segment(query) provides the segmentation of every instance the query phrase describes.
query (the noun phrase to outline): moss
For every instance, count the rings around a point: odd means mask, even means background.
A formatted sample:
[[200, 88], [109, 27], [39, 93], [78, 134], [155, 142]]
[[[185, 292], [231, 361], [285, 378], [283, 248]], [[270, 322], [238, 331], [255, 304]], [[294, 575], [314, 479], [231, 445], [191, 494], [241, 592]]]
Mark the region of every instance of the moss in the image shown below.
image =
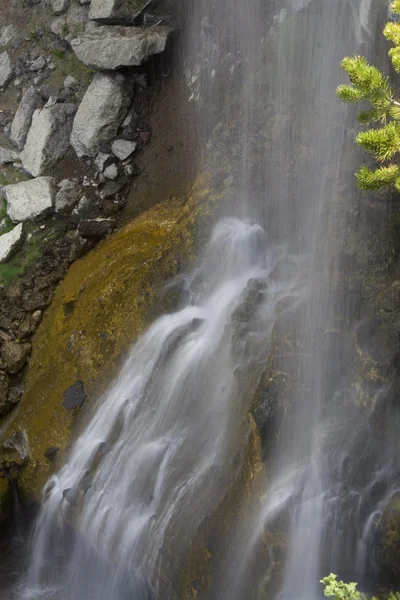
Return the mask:
[[6, 202], [0, 200], [0, 223], [2, 223], [2, 225], [0, 231], [0, 236], [12, 230], [14, 226], [13, 222], [7, 214], [6, 207]]
[[50, 472], [50, 466], [43, 454], [50, 445], [60, 447], [55, 466], [62, 463], [63, 455], [70, 438], [75, 414], [62, 406], [64, 391], [77, 380], [82, 381], [89, 398], [94, 398], [102, 391], [129, 347], [146, 326], [150, 308], [156, 301], [157, 295], [167, 280], [174, 276], [182, 264], [194, 255], [193, 229], [198, 220], [210, 212], [212, 203], [218, 199], [210, 195], [204, 185], [199, 185], [189, 200], [160, 205], [139, 217], [118, 233], [107, 239], [93, 251], [72, 265], [65, 279], [56, 291], [55, 298], [34, 338], [33, 349], [25, 384], [25, 392], [19, 407], [19, 412], [8, 433], [16, 429], [25, 429], [29, 437], [31, 459], [18, 478], [22, 492], [31, 499], [38, 499], [42, 488]]
[[39, 258], [42, 252], [44, 241], [51, 239], [47, 232], [39, 230], [34, 232], [29, 240], [25, 242], [24, 246], [6, 263], [0, 265], [0, 283], [7, 286], [12, 281], [24, 273], [25, 269]]
[[93, 79], [94, 71], [90, 69], [80, 61], [72, 51], [65, 52], [59, 51], [53, 51], [54, 63], [56, 68], [52, 72], [48, 81], [49, 85], [56, 87], [62, 87], [65, 78], [70, 75], [75, 78], [81, 87], [82, 91], [85, 91]]

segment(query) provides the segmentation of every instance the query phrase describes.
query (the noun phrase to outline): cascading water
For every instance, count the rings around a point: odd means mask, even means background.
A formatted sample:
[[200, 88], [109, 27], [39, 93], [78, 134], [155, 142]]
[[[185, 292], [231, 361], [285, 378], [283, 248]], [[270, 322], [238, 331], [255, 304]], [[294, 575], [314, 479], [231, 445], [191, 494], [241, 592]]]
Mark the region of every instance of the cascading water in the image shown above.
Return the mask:
[[[280, 367], [294, 374], [296, 385], [290, 395], [289, 415], [282, 422], [263, 499], [254, 501], [253, 514], [244, 531], [237, 525], [230, 554], [215, 567], [214, 579], [202, 596], [215, 600], [261, 599], [268, 595], [269, 570], [259, 569], [260, 538], [279, 518], [288, 522], [288, 551], [279, 592], [281, 598], [320, 598], [319, 577], [334, 569], [363, 578], [369, 564], [369, 541], [376, 513], [397, 486], [393, 461], [378, 440], [364, 446], [370, 430], [351, 399], [352, 368], [346, 336], [336, 335], [339, 325], [351, 331], [358, 324], [355, 308], [347, 296], [338, 294], [335, 277], [341, 261], [333, 241], [338, 228], [337, 205], [356, 192], [352, 175], [360, 159], [347, 126], [348, 110], [335, 100], [335, 87], [343, 80], [338, 63], [345, 54], [380, 54], [371, 41], [385, 4], [368, 0], [201, 0], [187, 9], [189, 21], [185, 45], [186, 75], [193, 101], [199, 105], [199, 126], [207, 143], [202, 168], [210, 168], [224, 156], [232, 166], [224, 208], [226, 216], [217, 224], [199, 267], [185, 281], [181, 311], [159, 318], [133, 348], [116, 381], [98, 403], [96, 411], [72, 449], [64, 468], [46, 484], [44, 503], [35, 524], [28, 574], [15, 593], [20, 598], [123, 600], [130, 598], [176, 598], [180, 564], [203, 520], [221, 504], [232, 481], [238, 477], [249, 436], [248, 412], [250, 400], [237, 383], [239, 371], [268, 353], [274, 321], [292, 312], [297, 334], [297, 350], [279, 358]], [[235, 319], [250, 293], [258, 300], [246, 328], [235, 331]]]

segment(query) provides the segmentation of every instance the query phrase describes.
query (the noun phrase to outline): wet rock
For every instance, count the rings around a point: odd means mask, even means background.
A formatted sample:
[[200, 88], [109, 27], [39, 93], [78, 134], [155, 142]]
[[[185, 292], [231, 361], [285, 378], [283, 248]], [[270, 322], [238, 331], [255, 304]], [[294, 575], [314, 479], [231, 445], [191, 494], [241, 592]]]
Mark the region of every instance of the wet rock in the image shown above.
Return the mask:
[[65, 179], [58, 184], [59, 190], [56, 195], [55, 200], [55, 210], [57, 213], [68, 214], [72, 211], [73, 207], [77, 204], [82, 196], [82, 189], [77, 179]]
[[23, 243], [23, 226], [20, 222], [14, 229], [7, 233], [0, 235], [0, 264], [6, 262], [19, 248]]
[[85, 238], [102, 238], [111, 233], [114, 229], [116, 225], [116, 220], [112, 218], [99, 218], [94, 219], [90, 219], [84, 220], [79, 224], [78, 231], [81, 236]]
[[63, 405], [66, 409], [71, 410], [80, 407], [83, 403], [87, 396], [84, 391], [82, 382], [77, 381], [64, 392], [64, 398]]
[[10, 57], [7, 51], [0, 54], [0, 87], [3, 87], [7, 85], [13, 76], [14, 70], [12, 66]]
[[114, 180], [118, 177], [118, 168], [116, 164], [115, 163], [110, 165], [104, 169], [104, 175], [107, 179]]
[[32, 120], [33, 114], [40, 104], [40, 97], [35, 88], [32, 85], [24, 94], [13, 119], [11, 126], [11, 132], [10, 136], [12, 140], [17, 146], [21, 150], [25, 143], [26, 139]]
[[0, 416], [3, 416], [9, 412], [8, 396], [10, 384], [10, 380], [8, 376], [4, 371], [0, 371]]
[[295, 277], [298, 270], [296, 263], [287, 258], [281, 258], [276, 264], [274, 268], [269, 275], [269, 279], [275, 281], [289, 280]]
[[75, 112], [75, 105], [71, 104], [54, 104], [49, 101], [43, 109], [38, 109], [34, 112], [31, 126], [29, 130], [25, 146], [20, 157], [24, 167], [31, 174], [36, 177], [40, 175], [53, 166], [63, 157], [69, 146], [69, 138], [72, 130], [73, 116]]
[[102, 22], [113, 24], [125, 22], [130, 23], [137, 19], [144, 10], [150, 3], [151, 0], [135, 0], [128, 2], [122, 2], [119, 0], [92, 0], [89, 15], [89, 19]]
[[69, 5], [69, 0], [51, 0], [51, 5], [53, 12], [55, 15], [59, 15], [66, 11], [68, 9]]
[[51, 446], [47, 448], [44, 453], [45, 458], [46, 458], [50, 461], [54, 459], [59, 450], [59, 448], [55, 446]]
[[23, 344], [13, 341], [3, 343], [1, 350], [1, 359], [6, 371], [12, 374], [17, 374], [23, 369], [30, 353], [31, 348], [30, 344]]
[[12, 387], [9, 392], [8, 398], [8, 402], [10, 406], [11, 409], [13, 405], [14, 405], [19, 403], [22, 397], [22, 390], [17, 388], [18, 387]]
[[72, 488], [68, 488], [64, 490], [63, 489], [62, 495], [64, 500], [66, 500], [71, 506], [75, 506], [77, 504], [78, 500], [78, 492]]
[[99, 151], [99, 145], [101, 141], [110, 142], [116, 135], [120, 124], [125, 115], [132, 97], [132, 91], [127, 84], [127, 79], [119, 73], [96, 73], [79, 107], [74, 119], [70, 142], [78, 156], [96, 156]]
[[4, 187], [3, 192], [7, 201], [7, 213], [14, 222], [21, 222], [44, 217], [53, 209], [55, 193], [55, 180], [51, 177], [38, 177], [38, 178], [16, 184], [11, 184]]
[[117, 139], [112, 143], [111, 148], [114, 155], [122, 161], [123, 161], [130, 157], [137, 147], [137, 144], [138, 143], [122, 139]]
[[27, 291], [23, 295], [23, 306], [25, 310], [30, 311], [35, 311], [40, 310], [44, 308], [50, 304], [51, 298], [48, 293], [39, 291], [35, 289]]
[[22, 466], [28, 462], [29, 458], [29, 443], [27, 434], [25, 430], [20, 431], [16, 431], [6, 440], [0, 445], [0, 465], [3, 470], [7, 470], [13, 466]]
[[6, 148], [0, 147], [0, 165], [5, 164], [13, 163], [19, 159], [19, 153], [12, 150]]
[[172, 30], [163, 26], [146, 29], [116, 26], [112, 27], [101, 26], [76, 38], [71, 41], [72, 48], [79, 59], [89, 67], [101, 70], [112, 70], [127, 66], [139, 66], [151, 56], [164, 51], [167, 39]]

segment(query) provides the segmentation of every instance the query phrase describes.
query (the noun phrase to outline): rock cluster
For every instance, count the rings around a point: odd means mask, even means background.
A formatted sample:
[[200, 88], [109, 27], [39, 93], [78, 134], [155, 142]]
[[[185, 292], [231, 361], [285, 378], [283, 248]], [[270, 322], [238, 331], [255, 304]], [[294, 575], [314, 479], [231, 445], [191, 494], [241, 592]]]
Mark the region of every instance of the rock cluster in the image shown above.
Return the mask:
[[[27, 39], [13, 24], [0, 27], [0, 93], [6, 88], [19, 94], [16, 110], [9, 108], [0, 111], [0, 126], [11, 144], [0, 148], [0, 177], [4, 167], [6, 176], [0, 178], [0, 210], [3, 202], [7, 214], [0, 222], [0, 264], [5, 265], [14, 257], [24, 257], [35, 241], [35, 260], [20, 269], [17, 277], [0, 286], [0, 418], [6, 416], [20, 400], [23, 389], [23, 375], [31, 353], [31, 337], [40, 323], [43, 311], [51, 302], [55, 287], [64, 276], [70, 263], [93, 247], [96, 242], [113, 231], [117, 224], [117, 215], [125, 205], [124, 191], [140, 172], [134, 161], [135, 155], [150, 138], [149, 126], [140, 118], [143, 91], [146, 87], [146, 75], [139, 67], [153, 55], [163, 51], [172, 29], [163, 25], [146, 28], [143, 24], [143, 12], [150, 0], [49, 0], [54, 17], [47, 30], [36, 28]], [[62, 86], [51, 83], [52, 74], [65, 57], [77, 69], [61, 79]], [[65, 409], [80, 405], [85, 393], [77, 388], [68, 392], [65, 399]], [[15, 440], [10, 440], [10, 451], [16, 452]]]

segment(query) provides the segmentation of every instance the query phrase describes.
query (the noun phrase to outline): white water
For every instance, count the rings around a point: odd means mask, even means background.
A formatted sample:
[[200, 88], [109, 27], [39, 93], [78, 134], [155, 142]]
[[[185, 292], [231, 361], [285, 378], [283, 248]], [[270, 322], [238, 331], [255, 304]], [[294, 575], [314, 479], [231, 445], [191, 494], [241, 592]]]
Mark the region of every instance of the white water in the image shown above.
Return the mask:
[[[249, 398], [239, 392], [236, 373], [261, 354], [268, 357], [268, 341], [275, 321], [277, 304], [290, 295], [295, 310], [309, 294], [299, 327], [299, 357], [279, 366], [296, 374], [296, 386], [291, 395], [289, 416], [282, 424], [262, 502], [255, 501], [251, 523], [238, 524], [232, 535], [234, 551], [216, 569], [216, 578], [206, 596], [214, 600], [258, 600], [267, 596], [272, 568], [260, 572], [257, 562], [263, 532], [282, 518], [288, 522], [288, 550], [277, 594], [284, 599], [312, 600], [320, 597], [319, 577], [336, 568], [362, 578], [370, 564], [369, 547], [375, 517], [398, 486], [393, 464], [383, 448], [373, 441], [365, 451], [368, 423], [353, 406], [349, 385], [352, 374], [346, 341], [326, 340], [324, 333], [335, 330], [338, 308], [347, 306], [347, 298], [336, 295], [332, 279], [339, 260], [333, 243], [337, 205], [344, 195], [356, 194], [352, 173], [360, 161], [346, 124], [355, 118], [335, 100], [335, 86], [343, 80], [338, 64], [344, 55], [373, 50], [372, 41], [378, 10], [369, 0], [247, 0], [199, 0], [189, 11], [186, 71], [192, 101], [199, 104], [199, 126], [207, 142], [205, 164], [215, 167], [220, 159], [219, 146], [232, 143], [235, 169], [227, 215], [216, 227], [199, 267], [186, 279], [181, 311], [158, 319], [135, 345], [121, 373], [99, 403], [91, 421], [73, 447], [63, 470], [46, 485], [45, 500], [33, 532], [30, 568], [16, 595], [22, 599], [107, 600], [174, 599], [180, 566], [204, 518], [213, 513], [240, 471], [249, 435]], [[237, 336], [234, 312], [255, 288], [260, 295], [258, 308]], [[237, 123], [234, 140], [213, 131], [223, 108], [232, 101], [240, 104], [227, 115], [228, 126]], [[280, 279], [270, 275], [282, 259], [289, 259], [292, 273]], [[356, 327], [356, 318], [347, 312], [349, 331]]]

